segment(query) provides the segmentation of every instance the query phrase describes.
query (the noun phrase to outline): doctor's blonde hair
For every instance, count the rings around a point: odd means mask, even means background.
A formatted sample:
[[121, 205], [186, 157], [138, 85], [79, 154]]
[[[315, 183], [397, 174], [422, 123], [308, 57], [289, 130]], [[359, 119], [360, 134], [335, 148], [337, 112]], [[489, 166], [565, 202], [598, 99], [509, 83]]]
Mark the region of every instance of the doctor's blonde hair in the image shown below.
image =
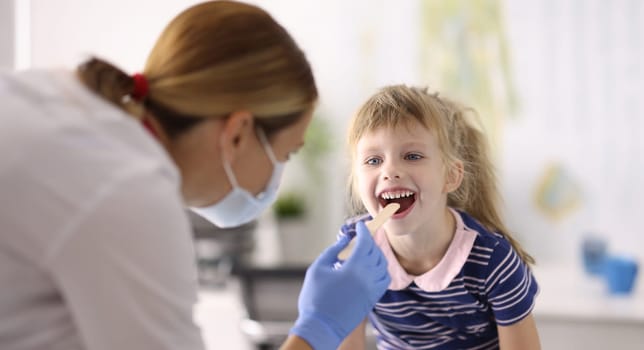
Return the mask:
[[97, 93], [135, 115], [140, 113], [140, 109], [130, 107], [137, 104], [153, 114], [172, 138], [206, 118], [226, 116], [235, 111], [247, 110], [254, 115], [256, 123], [263, 127], [268, 134], [296, 122], [317, 100], [318, 94], [311, 68], [304, 54], [284, 28], [263, 10], [255, 6], [232, 1], [208, 1], [188, 8], [171, 21], [164, 30], [149, 55], [143, 73], [149, 84], [148, 95], [139, 103], [128, 98], [134, 88], [133, 78], [111, 64], [95, 57], [79, 66], [77, 72], [84, 84]]
[[[349, 127], [348, 143], [352, 164], [355, 164], [357, 143], [364, 134], [380, 128], [414, 127], [414, 120], [436, 135], [446, 168], [449, 173], [455, 162], [460, 161], [463, 165], [463, 179], [458, 189], [448, 194], [447, 205], [464, 211], [476, 218], [487, 230], [503, 235], [526, 263], [535, 263], [533, 259], [512, 236], [501, 218], [499, 207], [500, 197], [497, 186], [497, 180], [490, 156], [486, 136], [481, 130], [475, 111], [434, 93], [428, 93], [426, 88], [411, 87], [404, 85], [395, 85], [382, 88], [362, 105], [352, 119]], [[353, 165], [349, 181], [349, 202], [352, 214], [365, 213], [364, 205], [355, 191]]]

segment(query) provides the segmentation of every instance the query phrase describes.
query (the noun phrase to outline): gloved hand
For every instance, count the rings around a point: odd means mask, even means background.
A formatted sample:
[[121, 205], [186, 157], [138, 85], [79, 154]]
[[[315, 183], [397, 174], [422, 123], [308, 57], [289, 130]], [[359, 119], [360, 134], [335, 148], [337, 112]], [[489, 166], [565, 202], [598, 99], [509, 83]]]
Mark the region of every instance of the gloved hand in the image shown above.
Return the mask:
[[344, 236], [333, 245], [326, 249], [307, 270], [298, 303], [299, 316], [290, 333], [305, 339], [314, 350], [336, 349], [347, 335], [365, 318], [385, 292], [390, 282], [386, 259], [363, 222], [358, 222], [356, 226], [356, 244], [350, 257], [340, 267], [334, 267], [339, 252], [348, 245], [350, 238]]

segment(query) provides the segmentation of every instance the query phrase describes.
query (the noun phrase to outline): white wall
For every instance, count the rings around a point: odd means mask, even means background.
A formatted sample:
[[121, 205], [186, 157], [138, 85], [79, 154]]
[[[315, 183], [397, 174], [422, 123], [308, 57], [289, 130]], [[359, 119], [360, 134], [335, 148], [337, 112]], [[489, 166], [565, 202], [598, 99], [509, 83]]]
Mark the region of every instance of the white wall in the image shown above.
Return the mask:
[[[506, 123], [504, 159], [502, 166], [504, 178], [504, 193], [511, 226], [517, 230], [539, 258], [579, 261], [579, 240], [584, 233], [593, 232], [608, 238], [612, 252], [637, 256], [644, 263], [644, 237], [640, 222], [644, 206], [644, 139], [640, 136], [644, 128], [644, 100], [640, 97], [644, 87], [644, 3], [636, 0], [603, 1], [599, 0], [538, 1], [537, 2], [507, 1], [506, 12], [516, 80], [521, 97], [522, 110]], [[580, 187], [582, 202], [578, 210], [560, 220], [552, 220], [538, 212], [534, 205], [534, 189], [548, 162], [559, 162], [565, 167], [568, 174]]]
[[97, 55], [114, 62], [126, 70], [133, 72], [142, 68], [147, 54], [166, 23], [181, 10], [197, 1], [186, 0], [176, 1], [161, 1], [145, 0], [133, 1], [119, 0], [111, 1], [89, 0], [31, 0], [31, 58], [32, 66], [37, 68], [54, 66], [73, 67], [89, 55]]
[[13, 69], [14, 67], [15, 52], [14, 9], [14, 0], [0, 0], [0, 69]]

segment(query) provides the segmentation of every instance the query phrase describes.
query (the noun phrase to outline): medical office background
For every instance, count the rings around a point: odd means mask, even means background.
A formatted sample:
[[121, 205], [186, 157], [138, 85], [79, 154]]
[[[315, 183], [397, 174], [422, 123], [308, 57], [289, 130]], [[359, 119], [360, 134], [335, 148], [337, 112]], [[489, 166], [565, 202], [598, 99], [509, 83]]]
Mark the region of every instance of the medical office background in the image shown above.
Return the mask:
[[[289, 165], [281, 190], [282, 203], [295, 205], [296, 219], [269, 212], [256, 223], [253, 259], [259, 264], [308, 263], [332, 240], [346, 215], [345, 184], [348, 166], [344, 140], [348, 119], [361, 102], [381, 85], [399, 83], [425, 85], [457, 98], [478, 110], [492, 142], [504, 203], [504, 214], [510, 228], [537, 260], [535, 271], [542, 287], [535, 311], [545, 349], [600, 348], [634, 349], [644, 343], [644, 290], [641, 275], [630, 295], [611, 295], [600, 277], [587, 275], [582, 264], [582, 244], [591, 238], [604, 243], [609, 253], [644, 262], [644, 229], [640, 223], [644, 205], [644, 38], [644, 2], [639, 0], [506, 0], [450, 1], [428, 0], [331, 0], [327, 1], [260, 0], [250, 2], [264, 7], [290, 31], [310, 59], [320, 88], [321, 98], [308, 148]], [[157, 35], [171, 17], [197, 0], [0, 0], [0, 69], [19, 69], [52, 67], [71, 68], [90, 54], [101, 56], [133, 73], [141, 69]], [[234, 348], [250, 346], [235, 326], [208, 315], [219, 328], [231, 327], [223, 342]], [[230, 307], [239, 303], [213, 303], [212, 315], [220, 312], [216, 305]], [[221, 300], [235, 297], [221, 292]], [[231, 312], [243, 318], [243, 309]]]

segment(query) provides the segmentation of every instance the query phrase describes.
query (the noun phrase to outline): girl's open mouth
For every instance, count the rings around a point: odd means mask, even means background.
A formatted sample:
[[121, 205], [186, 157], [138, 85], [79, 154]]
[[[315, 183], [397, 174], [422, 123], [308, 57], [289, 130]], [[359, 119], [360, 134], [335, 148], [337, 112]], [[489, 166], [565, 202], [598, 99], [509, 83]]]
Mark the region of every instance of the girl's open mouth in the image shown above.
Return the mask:
[[402, 217], [411, 209], [414, 204], [416, 200], [416, 195], [414, 192], [407, 190], [396, 190], [394, 191], [387, 191], [383, 192], [378, 196], [378, 200], [380, 204], [383, 208], [390, 203], [397, 203], [401, 206], [394, 215], [394, 218]]

